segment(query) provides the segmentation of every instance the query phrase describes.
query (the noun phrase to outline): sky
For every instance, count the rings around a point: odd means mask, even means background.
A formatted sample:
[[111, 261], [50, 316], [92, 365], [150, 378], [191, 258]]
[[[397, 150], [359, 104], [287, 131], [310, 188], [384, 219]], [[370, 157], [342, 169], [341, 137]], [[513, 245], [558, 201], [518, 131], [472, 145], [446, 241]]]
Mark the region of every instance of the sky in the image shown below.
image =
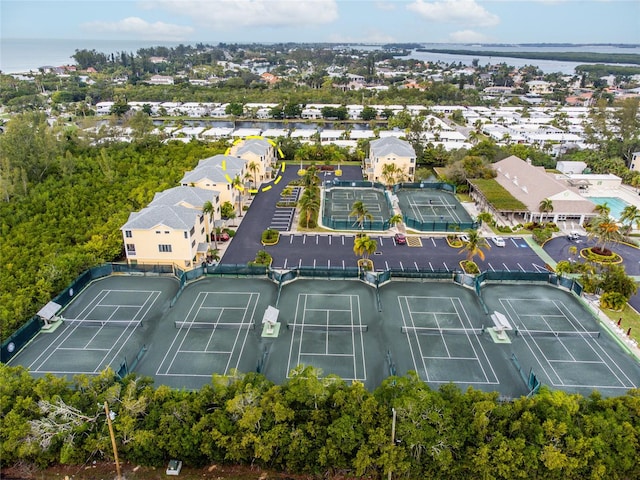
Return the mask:
[[640, 43], [640, 0], [318, 0], [0, 0], [0, 38], [41, 39], [77, 39], [134, 40], [194, 43], [268, 43], [277, 42], [392, 43], [405, 42], [430, 43]]

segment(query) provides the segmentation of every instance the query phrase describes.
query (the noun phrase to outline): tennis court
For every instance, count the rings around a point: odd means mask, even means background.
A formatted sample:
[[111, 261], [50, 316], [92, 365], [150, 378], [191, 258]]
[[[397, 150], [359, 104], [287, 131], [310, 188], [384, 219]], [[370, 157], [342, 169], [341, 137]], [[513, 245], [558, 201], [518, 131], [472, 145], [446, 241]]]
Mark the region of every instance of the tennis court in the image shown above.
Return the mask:
[[538, 285], [487, 285], [482, 293], [488, 308], [505, 314], [514, 329], [510, 339], [513, 353], [524, 370], [533, 370], [542, 383], [555, 388], [587, 395], [595, 388], [605, 395], [619, 395], [640, 385], [640, 371], [638, 363], [621, 349], [615, 338], [602, 328], [580, 300], [562, 290], [550, 286]]
[[366, 188], [333, 187], [324, 191], [324, 198], [323, 217], [330, 220], [331, 223], [343, 224], [352, 228], [359, 228], [357, 217], [351, 214], [355, 202], [361, 201], [364, 205], [371, 217], [366, 219], [364, 225], [381, 225], [391, 217], [391, 213], [388, 206], [384, 191], [378, 189]]
[[174, 307], [169, 310], [163, 321], [162, 334], [158, 336], [138, 367], [138, 373], [153, 376], [160, 383], [170, 385], [176, 388], [198, 388], [211, 380], [212, 374], [230, 375], [235, 371], [246, 372], [255, 371], [260, 360], [260, 337], [262, 329], [261, 321], [263, 313], [269, 304], [273, 304], [277, 290], [275, 283], [264, 280], [204, 278], [186, 287]]
[[[186, 286], [172, 308], [168, 307], [178, 291], [178, 282], [173, 278], [113, 275], [93, 282], [61, 312], [66, 319], [53, 332], [39, 333], [9, 364], [27, 366], [34, 375], [95, 375], [108, 366], [116, 371], [153, 377], [156, 383], [176, 388], [198, 389], [211, 381], [212, 375], [258, 371], [277, 384], [286, 381], [299, 366], [312, 366], [326, 376], [335, 374], [348, 381], [361, 381], [371, 391], [390, 375], [404, 375], [411, 370], [435, 389], [449, 382], [464, 390], [469, 387], [486, 391], [497, 391], [506, 399], [528, 394], [527, 375], [532, 371], [543, 384], [572, 393], [590, 394], [595, 388], [605, 396], [619, 395], [640, 385], [640, 365], [601, 327], [580, 300], [565, 290], [539, 284], [486, 284], [481, 291], [486, 311], [475, 291], [448, 281], [392, 281], [378, 288], [356, 280], [299, 279], [282, 286], [263, 278], [234, 278], [204, 277]], [[485, 311], [503, 313], [511, 327], [498, 342], [491, 317]], [[277, 327], [271, 335], [263, 323], [270, 306], [277, 309]]]
[[[356, 380], [368, 384], [372, 381], [370, 373], [378, 350], [375, 338], [378, 321], [375, 315], [374, 291], [363, 283], [352, 281], [327, 281], [299, 280], [284, 287], [279, 301], [280, 321], [284, 327], [277, 340], [266, 342], [268, 355], [264, 373], [276, 382], [284, 381], [298, 365], [312, 366], [322, 371], [324, 375], [335, 374], [346, 380]], [[381, 381], [383, 371], [373, 381]]]
[[396, 194], [398, 198], [399, 206], [405, 219], [412, 219], [420, 223], [437, 222], [464, 223], [471, 222], [472, 218], [469, 214], [455, 197], [453, 193], [442, 190], [434, 189], [401, 189]]
[[57, 375], [96, 374], [109, 366], [116, 371], [124, 364], [132, 364], [149, 338], [158, 327], [160, 318], [178, 287], [175, 279], [164, 278], [146, 279], [141, 283], [137, 277], [112, 276], [93, 282], [60, 314], [62, 319], [55, 322], [49, 331], [43, 330], [11, 363], [24, 365], [36, 376], [52, 373]]
[[478, 299], [472, 291], [451, 283], [435, 283], [391, 282], [380, 289], [385, 326], [385, 340], [391, 353], [398, 375], [403, 375], [410, 370], [416, 372], [419, 378], [436, 388], [446, 383], [452, 383], [464, 390], [469, 387], [486, 391], [498, 391], [504, 396], [513, 397], [527, 393], [516, 370], [511, 367], [508, 354], [503, 345], [496, 344], [487, 330], [490, 320], [483, 312]]

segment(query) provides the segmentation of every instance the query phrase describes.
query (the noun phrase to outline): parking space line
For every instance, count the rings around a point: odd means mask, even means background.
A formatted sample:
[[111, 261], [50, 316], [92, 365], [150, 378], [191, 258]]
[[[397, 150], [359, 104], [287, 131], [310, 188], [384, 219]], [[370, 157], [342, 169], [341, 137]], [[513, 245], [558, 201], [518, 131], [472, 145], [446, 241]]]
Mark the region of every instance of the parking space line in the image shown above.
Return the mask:
[[283, 270], [286, 270], [286, 267], [288, 258], [285, 258], [283, 268]]
[[434, 270], [434, 269], [431, 263], [432, 262], [428, 262], [429, 266], [430, 267], [433, 272]]
[[303, 240], [303, 245], [307, 244], [306, 243], [307, 234], [306, 236], [306, 234], [302, 236]]
[[418, 263], [414, 261], [414, 266], [415, 264], [416, 271], [419, 271], [420, 270], [417, 264]]
[[438, 246], [437, 245], [435, 239], [436, 238], [431, 237], [431, 240], [434, 247]]
[[521, 271], [525, 272], [526, 270], [518, 263], [517, 262], [518, 267], [522, 270]]
[[446, 271], [449, 271], [449, 269], [446, 263], [444, 262], [443, 261], [444, 268], [445, 266]]
[[503, 262], [503, 266], [504, 266], [506, 271], [510, 271], [509, 267], [504, 263]]
[[401, 261], [399, 263], [402, 270], [404, 271], [404, 267]]

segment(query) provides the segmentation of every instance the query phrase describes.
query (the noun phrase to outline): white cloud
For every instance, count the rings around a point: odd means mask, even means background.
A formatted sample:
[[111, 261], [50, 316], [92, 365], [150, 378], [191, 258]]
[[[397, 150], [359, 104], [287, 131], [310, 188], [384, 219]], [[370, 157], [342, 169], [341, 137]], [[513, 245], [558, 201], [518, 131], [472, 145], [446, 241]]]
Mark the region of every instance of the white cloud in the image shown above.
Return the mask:
[[108, 22], [100, 21], [88, 22], [81, 25], [82, 29], [88, 32], [94, 33], [115, 34], [139, 38], [171, 40], [182, 40], [188, 37], [195, 30], [191, 27], [159, 22], [151, 23], [138, 17], [128, 17], [115, 22]]
[[434, 2], [421, 0], [417, 0], [407, 6], [407, 9], [421, 15], [424, 19], [436, 22], [460, 24], [467, 26], [475, 26], [488, 27], [497, 25], [500, 21], [499, 17], [487, 11], [474, 0], [443, 0]]
[[377, 0], [374, 4], [375, 8], [379, 10], [386, 11], [392, 11], [397, 9], [396, 5], [390, 2], [378, 1]]
[[449, 40], [454, 43], [480, 43], [492, 41], [488, 36], [472, 30], [463, 30], [459, 31], [453, 32], [449, 34]]
[[217, 0], [213, 1], [197, 0], [161, 0], [144, 3], [145, 8], [161, 8], [174, 14], [189, 17], [196, 23], [211, 28], [230, 30], [246, 27], [297, 27], [301, 29], [312, 25], [325, 24], [335, 21], [338, 17], [338, 9], [336, 0]]

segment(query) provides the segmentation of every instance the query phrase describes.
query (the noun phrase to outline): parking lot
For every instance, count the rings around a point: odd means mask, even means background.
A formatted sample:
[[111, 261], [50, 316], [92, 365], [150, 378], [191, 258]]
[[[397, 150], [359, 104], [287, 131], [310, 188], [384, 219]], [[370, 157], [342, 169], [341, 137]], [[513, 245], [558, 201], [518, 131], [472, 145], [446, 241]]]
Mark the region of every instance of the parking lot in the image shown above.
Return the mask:
[[[282, 234], [278, 245], [265, 247], [273, 258], [272, 268], [286, 270], [301, 266], [314, 267], [332, 267], [342, 268], [355, 267], [358, 258], [353, 251], [355, 234], [340, 234], [336, 235]], [[445, 237], [419, 236], [421, 246], [415, 247], [397, 244], [392, 235], [374, 235], [369, 236], [378, 242], [377, 250], [372, 257], [376, 270], [396, 269], [407, 270], [456, 271], [461, 269], [459, 263], [466, 258], [466, 253], [461, 249], [450, 247]], [[499, 247], [490, 241], [490, 248], [485, 250], [485, 260], [474, 259], [482, 270], [503, 271], [545, 271], [545, 264], [521, 237], [506, 237], [504, 247]]]

